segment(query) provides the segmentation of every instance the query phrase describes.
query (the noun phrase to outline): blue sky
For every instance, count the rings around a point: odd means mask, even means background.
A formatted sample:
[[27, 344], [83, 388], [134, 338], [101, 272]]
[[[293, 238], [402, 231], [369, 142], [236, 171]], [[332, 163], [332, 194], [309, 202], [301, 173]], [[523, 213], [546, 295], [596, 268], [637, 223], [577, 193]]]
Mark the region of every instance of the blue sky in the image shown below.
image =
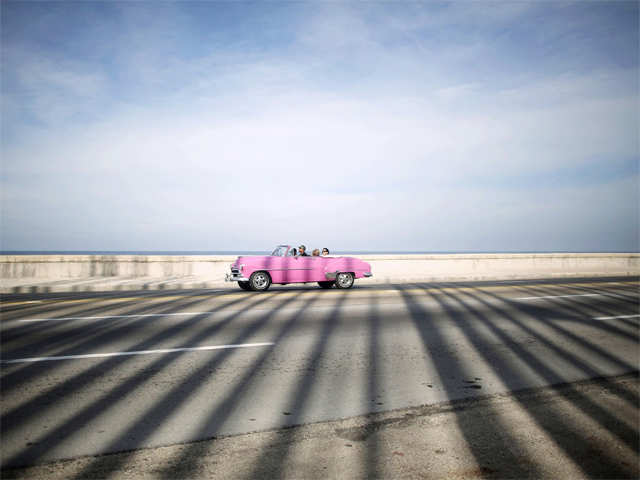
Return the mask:
[[639, 151], [638, 2], [502, 2], [2, 2], [2, 24], [2, 173], [1, 247], [5, 250], [265, 250], [281, 241], [331, 247], [335, 250], [512, 251], [639, 251]]

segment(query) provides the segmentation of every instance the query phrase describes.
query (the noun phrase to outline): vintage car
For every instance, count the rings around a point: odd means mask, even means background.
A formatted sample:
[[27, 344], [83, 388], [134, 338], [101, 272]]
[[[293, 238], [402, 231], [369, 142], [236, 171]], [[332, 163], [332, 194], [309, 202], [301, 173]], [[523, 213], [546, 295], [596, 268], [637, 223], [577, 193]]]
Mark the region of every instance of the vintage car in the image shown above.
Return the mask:
[[237, 281], [239, 286], [244, 290], [263, 291], [268, 289], [271, 284], [281, 284], [317, 282], [320, 287], [327, 289], [335, 286], [341, 289], [347, 289], [352, 287], [355, 279], [372, 276], [370, 264], [356, 258], [346, 257], [294, 256], [295, 249], [288, 245], [278, 245], [269, 256], [240, 256], [231, 266], [231, 272], [226, 274], [225, 281]]

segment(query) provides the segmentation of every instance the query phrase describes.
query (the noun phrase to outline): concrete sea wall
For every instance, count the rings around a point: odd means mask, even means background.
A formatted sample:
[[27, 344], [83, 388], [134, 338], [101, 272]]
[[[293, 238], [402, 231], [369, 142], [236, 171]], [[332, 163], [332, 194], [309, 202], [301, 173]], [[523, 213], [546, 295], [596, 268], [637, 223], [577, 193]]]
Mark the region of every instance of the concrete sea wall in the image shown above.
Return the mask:
[[[122, 290], [151, 289], [213, 288], [236, 286], [222, 281], [235, 256], [98, 255], [0, 255], [0, 293]], [[566, 277], [617, 276], [640, 276], [640, 254], [636, 253], [552, 253], [548, 254], [466, 254], [354, 255], [372, 265], [373, 278], [358, 281], [364, 283], [495, 280]]]

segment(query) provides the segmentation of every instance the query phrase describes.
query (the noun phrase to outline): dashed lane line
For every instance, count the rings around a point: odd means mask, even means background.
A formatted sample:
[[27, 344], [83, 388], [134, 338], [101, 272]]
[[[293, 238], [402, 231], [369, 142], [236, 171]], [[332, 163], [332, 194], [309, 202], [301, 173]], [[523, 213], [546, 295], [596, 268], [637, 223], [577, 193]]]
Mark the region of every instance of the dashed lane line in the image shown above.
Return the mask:
[[597, 293], [591, 294], [581, 294], [559, 295], [540, 296], [526, 297], [521, 297], [513, 298], [510, 300], [534, 300], [545, 299], [562, 298], [581, 297], [585, 297], [602, 296], [605, 294]]
[[37, 318], [16, 320], [19, 322], [27, 323], [34, 322], [69, 321], [74, 320], [100, 320], [124, 318], [162, 317], [171, 316], [191, 316], [213, 314], [217, 312], [213, 311], [208, 311], [206, 312], [190, 312], [168, 313], [146, 314], [113, 315], [103, 316], [68, 317], [50, 318]]
[[630, 299], [630, 295], [622, 295], [611, 292], [597, 292], [599, 293], [577, 294], [555, 295], [540, 296], [522, 297], [512, 298], [509, 300], [529, 300], [546, 299], [561, 298], [580, 297], [584, 297], [603, 296], [612, 297], [624, 299]]
[[640, 314], [636, 314], [632, 315], [626, 315], [614, 316], [596, 317], [592, 319], [594, 320], [602, 320], [621, 319], [632, 318], [636, 318], [640, 317]]
[[[187, 347], [134, 351], [100, 353], [43, 357], [31, 357], [0, 360], [0, 364], [31, 363], [37, 362], [71, 360], [112, 357], [121, 356], [129, 356], [167, 353], [188, 352], [207, 351], [223, 349], [244, 348], [271, 346], [276, 343], [271, 342], [261, 342], [257, 343], [237, 344], [192, 347]], [[601, 321], [606, 320], [634, 318], [639, 318], [640, 314], [634, 314], [632, 315], [627, 315], [592, 317], [591, 320]], [[198, 314], [198, 312], [183, 313], [165, 314], [130, 315], [127, 317], [182, 315], [191, 315]], [[113, 318], [126, 317], [128, 316], [112, 316], [110, 317], [75, 317], [76, 319], [83, 318]], [[199, 312], [200, 313], [211, 313], [209, 312]]]
[[94, 358], [100, 358], [122, 356], [144, 355], [166, 353], [186, 352], [207, 351], [224, 349], [260, 347], [274, 345], [274, 342], [263, 342], [257, 343], [238, 344], [192, 347], [162, 349], [135, 351], [113, 352], [89, 354], [60, 356], [42, 357], [32, 357], [0, 360], [0, 364], [7, 364], [33, 362], [72, 360]]

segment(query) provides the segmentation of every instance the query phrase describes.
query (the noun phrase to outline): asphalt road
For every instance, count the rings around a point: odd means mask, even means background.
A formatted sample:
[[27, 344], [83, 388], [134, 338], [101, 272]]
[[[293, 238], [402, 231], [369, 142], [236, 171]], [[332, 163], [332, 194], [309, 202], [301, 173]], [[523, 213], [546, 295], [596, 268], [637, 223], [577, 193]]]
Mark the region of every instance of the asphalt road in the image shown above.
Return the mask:
[[[29, 465], [60, 459], [157, 446], [351, 417], [358, 415], [575, 382], [636, 372], [640, 363], [640, 314], [638, 277], [605, 279], [384, 285], [368, 286], [362, 281], [349, 291], [323, 290], [313, 286], [274, 287], [264, 294], [236, 290], [3, 296], [1, 324], [2, 466]], [[508, 445], [508, 428], [498, 414], [489, 428]], [[558, 414], [556, 428], [573, 428]], [[598, 410], [586, 397], [575, 404]], [[612, 414], [602, 410], [597, 418], [609, 419]]]

